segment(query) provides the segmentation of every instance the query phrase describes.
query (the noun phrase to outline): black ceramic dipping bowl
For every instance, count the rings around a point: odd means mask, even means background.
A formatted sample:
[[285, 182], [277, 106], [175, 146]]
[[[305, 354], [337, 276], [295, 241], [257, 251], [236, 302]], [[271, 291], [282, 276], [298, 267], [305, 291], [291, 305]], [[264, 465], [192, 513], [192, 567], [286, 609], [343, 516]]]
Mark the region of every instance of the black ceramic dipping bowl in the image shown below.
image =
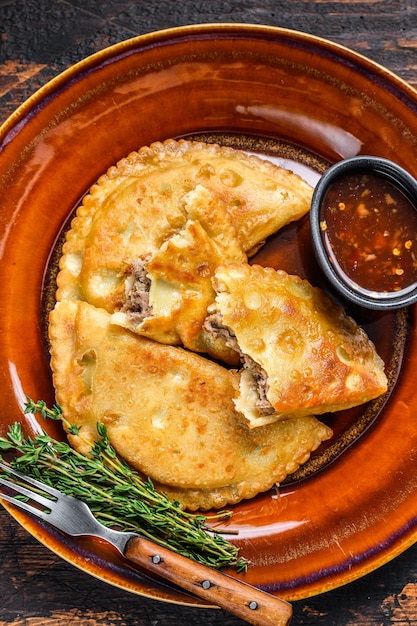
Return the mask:
[[321, 268], [332, 285], [341, 295], [357, 304], [370, 309], [391, 310], [407, 306], [417, 301], [417, 182], [406, 170], [386, 159], [370, 156], [359, 156], [341, 161], [330, 167], [320, 179], [314, 191], [311, 209], [311, 230], [314, 250]]

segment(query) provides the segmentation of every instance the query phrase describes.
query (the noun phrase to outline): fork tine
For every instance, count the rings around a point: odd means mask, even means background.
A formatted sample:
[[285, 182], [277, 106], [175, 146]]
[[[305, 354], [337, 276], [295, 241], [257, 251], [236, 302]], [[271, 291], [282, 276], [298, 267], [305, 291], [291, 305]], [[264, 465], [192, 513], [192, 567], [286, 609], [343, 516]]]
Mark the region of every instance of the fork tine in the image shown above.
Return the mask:
[[57, 499], [62, 495], [58, 490], [35, 479], [27, 476], [18, 471], [14, 469], [10, 466], [0, 462], [0, 469], [19, 478], [29, 484], [46, 493], [51, 495]]
[[[26, 496], [32, 500], [45, 507], [49, 509], [53, 501], [21, 485], [6, 479], [2, 476], [0, 476], [0, 485], [3, 485], [13, 490], [17, 493]], [[3, 494], [0, 495], [3, 497]]]
[[30, 513], [36, 515], [36, 517], [49, 522], [49, 513], [43, 510], [37, 509], [32, 505], [28, 503], [18, 500], [14, 497], [6, 494], [1, 494], [0, 499], [2, 499], [13, 504], [13, 505]]

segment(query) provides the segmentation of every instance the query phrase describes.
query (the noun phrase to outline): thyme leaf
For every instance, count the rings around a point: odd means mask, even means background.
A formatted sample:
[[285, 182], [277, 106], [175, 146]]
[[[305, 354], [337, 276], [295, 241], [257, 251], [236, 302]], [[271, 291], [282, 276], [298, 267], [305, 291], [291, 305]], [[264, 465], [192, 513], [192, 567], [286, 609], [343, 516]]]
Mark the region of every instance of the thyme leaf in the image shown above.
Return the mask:
[[[184, 511], [179, 503], [171, 500], [163, 493], [156, 490], [150, 478], [144, 479], [123, 460], [118, 457], [108, 438], [105, 425], [97, 423], [97, 442], [86, 441], [91, 448], [88, 456], [78, 452], [66, 442], [55, 440], [44, 431], [33, 438], [24, 438], [20, 423], [15, 423], [10, 426], [6, 437], [0, 437], [0, 458], [4, 452], [16, 452], [11, 464], [17, 470], [65, 493], [76, 497], [86, 502], [97, 519], [104, 525], [123, 531], [138, 532], [159, 544], [205, 565], [218, 569], [232, 566], [238, 571], [246, 571], [248, 562], [238, 554], [239, 549], [210, 526], [230, 517], [232, 512], [223, 511], [207, 516]], [[50, 409], [44, 401], [34, 401], [27, 397], [25, 413], [40, 414], [43, 419], [62, 421], [71, 433], [82, 437], [82, 429], [67, 422], [58, 403]]]

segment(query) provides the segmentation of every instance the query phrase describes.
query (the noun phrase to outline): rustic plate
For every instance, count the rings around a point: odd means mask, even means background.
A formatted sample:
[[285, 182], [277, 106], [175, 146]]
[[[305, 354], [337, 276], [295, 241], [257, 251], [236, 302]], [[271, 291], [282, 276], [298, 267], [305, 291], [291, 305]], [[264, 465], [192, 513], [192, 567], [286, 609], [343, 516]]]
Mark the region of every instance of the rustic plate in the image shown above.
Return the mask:
[[[25, 396], [54, 401], [45, 340], [45, 318], [54, 288], [53, 281], [60, 236], [80, 198], [108, 167], [133, 150], [159, 139], [192, 136], [240, 147], [294, 167], [314, 183], [329, 163], [358, 154], [374, 154], [394, 160], [417, 176], [417, 95], [412, 88], [387, 70], [349, 50], [313, 36], [273, 27], [220, 24], [186, 27], [149, 34], [113, 46], [72, 67], [42, 88], [10, 117], [0, 130], [0, 271], [0, 377], [2, 393], [0, 432], [4, 435], [8, 425], [19, 419], [31, 435], [40, 428], [35, 417], [23, 414]], [[387, 364], [390, 386], [388, 395], [370, 406], [325, 418], [336, 434], [279, 493], [269, 493], [236, 506], [230, 526], [240, 531], [235, 540], [252, 563], [245, 580], [293, 601], [331, 589], [368, 573], [406, 549], [417, 539], [417, 431], [413, 426], [413, 413], [417, 407], [414, 381], [417, 364], [415, 309], [384, 314], [349, 308], [349, 312], [367, 329]], [[111, 548], [92, 540], [71, 540], [8, 506], [9, 510], [26, 529], [56, 553], [87, 572], [117, 586], [161, 600], [196, 605], [195, 598], [131, 568]], [[257, 257], [258, 262], [297, 272], [328, 290], [312, 256], [307, 218], [268, 241]], [[52, 435], [64, 437], [57, 424], [46, 424]]]

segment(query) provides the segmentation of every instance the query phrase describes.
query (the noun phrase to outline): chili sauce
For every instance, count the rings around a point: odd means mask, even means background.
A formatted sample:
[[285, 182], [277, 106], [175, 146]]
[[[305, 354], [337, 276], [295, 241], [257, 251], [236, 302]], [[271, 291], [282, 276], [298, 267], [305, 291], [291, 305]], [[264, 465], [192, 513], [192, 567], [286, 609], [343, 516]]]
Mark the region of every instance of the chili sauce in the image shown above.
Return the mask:
[[320, 228], [324, 242], [336, 271], [367, 291], [383, 293], [387, 294], [409, 288], [417, 281], [417, 210], [405, 194], [386, 178], [376, 173], [368, 173], [352, 172], [330, 186], [321, 207]]

